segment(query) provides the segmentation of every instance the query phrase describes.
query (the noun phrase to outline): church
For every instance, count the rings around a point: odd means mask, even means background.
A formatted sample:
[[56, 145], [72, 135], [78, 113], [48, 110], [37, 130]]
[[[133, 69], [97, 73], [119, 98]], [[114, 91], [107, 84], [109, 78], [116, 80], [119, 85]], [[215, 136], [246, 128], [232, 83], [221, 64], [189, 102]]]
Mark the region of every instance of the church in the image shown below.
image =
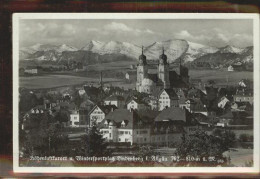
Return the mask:
[[136, 89], [138, 92], [142, 92], [150, 94], [154, 93], [156, 91], [164, 89], [181, 88], [188, 88], [189, 84], [189, 77], [188, 72], [189, 74], [188, 68], [182, 65], [181, 64], [182, 57], [179, 58], [180, 62], [178, 66], [178, 69], [174, 70], [170, 69], [170, 65], [167, 60], [167, 56], [164, 52], [164, 48], [162, 49], [162, 53], [159, 57], [156, 73], [153, 73], [149, 72], [151, 65], [147, 64], [146, 56], [144, 55], [143, 50], [143, 46], [142, 48], [142, 53], [139, 57], [139, 62], [137, 66], [137, 76]]

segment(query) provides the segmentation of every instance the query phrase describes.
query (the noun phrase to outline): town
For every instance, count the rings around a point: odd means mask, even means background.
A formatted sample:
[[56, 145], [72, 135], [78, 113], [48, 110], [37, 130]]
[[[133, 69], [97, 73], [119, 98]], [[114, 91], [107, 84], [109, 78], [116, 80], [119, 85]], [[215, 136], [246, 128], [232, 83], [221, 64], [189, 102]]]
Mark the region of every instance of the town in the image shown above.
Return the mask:
[[[176, 155], [181, 156], [186, 149], [185, 156], [193, 151], [196, 158], [199, 154], [194, 151], [206, 150], [207, 157], [212, 156], [227, 159], [226, 165], [230, 166], [235, 165], [230, 158], [231, 153], [238, 148], [244, 152], [253, 149], [253, 110], [254, 106], [253, 91], [253, 81], [246, 79], [241, 79], [234, 85], [226, 84], [218, 85], [212, 80], [204, 82], [189, 75], [189, 68], [182, 63], [182, 56], [176, 60], [176, 65], [172, 67], [163, 48], [156, 64], [149, 64], [142, 48], [136, 67], [132, 66], [130, 71], [125, 73], [125, 80], [129, 83], [135, 83], [135, 88], [131, 89], [105, 84], [102, 80], [107, 77], [100, 73], [99, 85], [88, 84], [60, 87], [49, 89], [41, 89], [33, 90], [19, 87], [19, 125], [20, 157], [24, 158], [34, 155], [44, 156], [48, 155], [65, 156], [105, 156], [138, 155], [149, 156], [158, 155], [169, 156]], [[214, 136], [213, 140], [206, 138], [198, 143], [187, 144], [187, 140], [192, 142], [197, 135], [206, 136]], [[203, 149], [203, 146], [195, 146], [202, 144], [209, 142], [210, 146], [219, 144], [221, 148]], [[244, 161], [243, 165], [250, 165], [250, 161]], [[230, 66], [227, 70], [231, 72], [235, 69]], [[222, 156], [229, 155], [229, 160]], [[192, 146], [194, 150], [190, 149], [188, 145]], [[197, 137], [196, 141], [202, 138]]]

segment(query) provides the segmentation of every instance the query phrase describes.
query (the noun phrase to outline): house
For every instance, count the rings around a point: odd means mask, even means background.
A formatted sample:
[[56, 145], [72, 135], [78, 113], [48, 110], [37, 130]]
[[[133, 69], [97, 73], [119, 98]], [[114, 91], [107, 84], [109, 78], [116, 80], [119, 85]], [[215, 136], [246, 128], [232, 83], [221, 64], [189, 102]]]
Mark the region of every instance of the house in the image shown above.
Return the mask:
[[24, 73], [31, 74], [37, 74], [41, 71], [40, 70], [38, 67], [34, 66], [27, 66], [24, 71]]
[[231, 65], [227, 67], [229, 68], [227, 69], [229, 72], [233, 72], [234, 70], [233, 66]]
[[94, 107], [95, 103], [89, 99], [87, 99], [83, 101], [80, 105], [80, 109], [88, 110], [89, 111]]
[[137, 72], [135, 71], [129, 71], [125, 73], [125, 79], [130, 82], [134, 81], [136, 78], [136, 76]]
[[244, 65], [240, 62], [238, 62], [234, 64], [229, 66], [228, 69], [229, 72], [229, 69], [235, 71], [241, 71], [245, 69]]
[[134, 97], [133, 97], [126, 103], [127, 107], [128, 110], [132, 109], [137, 110], [143, 110], [149, 108], [149, 106], [142, 100], [138, 99]]
[[204, 92], [203, 93], [200, 89], [194, 88], [192, 88], [188, 90], [187, 93], [186, 98], [189, 99], [198, 98], [202, 99], [206, 97], [204, 96], [206, 96]]
[[[121, 143], [129, 143], [132, 145], [136, 139], [134, 139], [136, 135], [133, 134], [136, 133], [136, 129], [139, 133], [140, 129], [139, 127], [138, 129], [138, 125], [141, 125], [141, 120], [135, 110], [131, 109], [130, 110], [124, 109], [115, 109], [115, 110], [109, 113], [102, 121], [99, 125], [100, 131], [103, 136], [103, 138], [110, 142]], [[148, 129], [142, 129], [145, 134], [149, 137]], [[149, 141], [149, 139], [147, 138], [142, 140]]]
[[253, 106], [248, 102], [233, 102], [231, 105], [231, 110], [234, 111], [253, 111]]
[[225, 106], [230, 102], [226, 96], [224, 96], [221, 98], [220, 99], [218, 103], [218, 107], [223, 109], [227, 107]]
[[97, 125], [104, 119], [107, 114], [113, 111], [118, 108], [114, 105], [95, 105], [93, 109], [89, 112], [89, 117], [90, 121], [89, 122], [89, 126], [91, 127], [96, 124]]
[[177, 93], [178, 99], [179, 107], [183, 108], [186, 104], [185, 103], [187, 99], [186, 97], [187, 95], [187, 91], [183, 89], [179, 88], [177, 89], [175, 89], [176, 95]]
[[253, 89], [253, 82], [247, 79], [243, 79], [238, 82], [238, 86], [244, 88]]
[[227, 127], [229, 124], [230, 126], [230, 124], [233, 120], [233, 115], [231, 111], [228, 111], [227, 113], [223, 115], [218, 117], [218, 119], [217, 117], [218, 121], [216, 125], [216, 126], [223, 127]]
[[86, 127], [88, 124], [88, 119], [87, 121], [88, 114], [87, 116], [87, 111], [83, 110], [73, 110], [72, 112], [71, 110], [70, 117], [70, 126], [73, 127]]
[[146, 104], [147, 102], [147, 104], [150, 108], [152, 110], [157, 110], [158, 108], [158, 101], [157, 97], [155, 97], [151, 95], [148, 97], [144, 97], [144, 99], [143, 99]]
[[201, 128], [197, 120], [195, 120], [192, 116], [186, 109], [182, 109], [178, 107], [169, 107], [161, 112], [155, 119], [155, 123], [152, 129], [151, 134], [151, 144], [154, 145], [163, 145], [168, 146], [169, 144], [176, 143], [180, 142], [183, 134], [190, 134], [194, 132], [197, 128]]
[[237, 94], [233, 96], [234, 100], [234, 102], [248, 102], [252, 105], [254, 101], [252, 93], [244, 93], [242, 94]]
[[78, 92], [80, 96], [82, 96], [87, 93], [85, 91], [84, 89], [79, 89]]
[[161, 111], [166, 108], [174, 106], [177, 107], [179, 106], [179, 102], [178, 101], [179, 99], [177, 95], [173, 89], [163, 89], [163, 91], [162, 89], [158, 95], [159, 103], [159, 111]]
[[208, 111], [205, 104], [203, 104], [203, 103], [199, 98], [195, 98], [193, 99], [189, 99], [185, 102], [186, 106], [185, 107], [189, 112], [194, 113], [200, 113], [206, 116], [208, 116]]
[[105, 105], [114, 105], [118, 108], [123, 108], [125, 104], [125, 100], [123, 96], [116, 95], [112, 95], [108, 97], [104, 100]]
[[39, 105], [35, 107], [30, 110], [30, 114], [42, 114], [46, 112], [47, 111], [44, 105]]
[[72, 111], [70, 115], [70, 126], [73, 127], [79, 127], [79, 120], [80, 122], [79, 117], [80, 119], [79, 115], [79, 111], [77, 110], [73, 111]]

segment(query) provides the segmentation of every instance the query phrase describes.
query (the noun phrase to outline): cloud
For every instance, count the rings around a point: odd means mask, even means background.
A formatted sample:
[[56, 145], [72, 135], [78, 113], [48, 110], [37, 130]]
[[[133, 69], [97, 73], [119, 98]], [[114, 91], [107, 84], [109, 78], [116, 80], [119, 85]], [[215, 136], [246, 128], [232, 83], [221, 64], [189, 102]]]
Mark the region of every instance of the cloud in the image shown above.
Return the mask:
[[206, 41], [210, 39], [205, 35], [202, 34], [198, 35], [194, 35], [187, 31], [187, 30], [183, 30], [179, 32], [174, 35], [176, 38], [184, 39], [190, 41], [197, 42]]
[[135, 30], [131, 28], [122, 23], [112, 22], [112, 23], [105, 25], [104, 28], [106, 30], [119, 31], [123, 31], [130, 32], [128, 31], [133, 31]]
[[212, 28], [214, 29], [209, 29], [205, 30], [205, 29], [199, 33], [195, 34], [190, 33], [188, 30], [182, 30], [174, 34], [175, 37], [198, 43], [202, 43], [203, 44], [212, 46], [221, 47], [228, 45], [232, 45], [237, 47], [248, 46], [252, 45], [253, 41], [253, 37], [251, 35], [245, 34], [241, 34], [237, 33], [235, 34], [226, 30], [218, 28]]
[[27, 26], [26, 27], [23, 23], [21, 26], [21, 33], [23, 33], [23, 35], [27, 35], [28, 37], [33, 36], [40, 38], [48, 38], [69, 37], [73, 36], [77, 32], [75, 27], [73, 25], [69, 24], [65, 24], [49, 23], [38, 23], [34, 24], [27, 24]]
[[99, 29], [97, 28], [87, 28], [86, 31], [91, 32], [99, 32]]
[[190, 38], [191, 36], [191, 35], [187, 30], [183, 30], [178, 33], [176, 33], [177, 38], [178, 37], [185, 38]]
[[221, 33], [219, 33], [218, 32], [217, 37], [219, 40], [225, 42], [226, 44], [229, 40], [227, 36]]
[[143, 34], [153, 34], [154, 32], [152, 30], [148, 29], [142, 29], [134, 28], [130, 27], [123, 23], [113, 22], [112, 23], [105, 25], [104, 28], [105, 31], [113, 31], [121, 33], [132, 33], [136, 35]]

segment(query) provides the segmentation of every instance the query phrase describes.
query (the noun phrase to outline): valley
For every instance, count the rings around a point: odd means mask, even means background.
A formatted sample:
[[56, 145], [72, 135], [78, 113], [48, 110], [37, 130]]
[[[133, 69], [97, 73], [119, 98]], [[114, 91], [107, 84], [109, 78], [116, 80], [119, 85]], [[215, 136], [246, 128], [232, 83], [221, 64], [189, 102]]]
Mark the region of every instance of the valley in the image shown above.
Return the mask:
[[[99, 85], [100, 75], [101, 70], [103, 74], [103, 81], [105, 86], [109, 85], [123, 87], [127, 89], [135, 88], [135, 83], [136, 75], [133, 76], [134, 82], [128, 83], [125, 79], [125, 74], [129, 68], [124, 68], [118, 64], [114, 66], [111, 63], [110, 65], [106, 64], [107, 65], [95, 65], [91, 66], [92, 70], [96, 70], [97, 71], [89, 72], [86, 71], [82, 72], [63, 72], [57, 73], [43, 74], [39, 76], [19, 77], [20, 83], [20, 87], [24, 87], [30, 89], [35, 89], [52, 88], [64, 86], [79, 85], [88, 84], [92, 84], [95, 86]], [[242, 79], [246, 79], [253, 80], [253, 72], [231, 72], [220, 70], [195, 70], [193, 69], [189, 71], [190, 78], [195, 79], [201, 79], [202, 82], [206, 82], [209, 80], [214, 80], [216, 83], [216, 85], [233, 85], [238, 83]], [[119, 76], [115, 76], [118, 72]]]

